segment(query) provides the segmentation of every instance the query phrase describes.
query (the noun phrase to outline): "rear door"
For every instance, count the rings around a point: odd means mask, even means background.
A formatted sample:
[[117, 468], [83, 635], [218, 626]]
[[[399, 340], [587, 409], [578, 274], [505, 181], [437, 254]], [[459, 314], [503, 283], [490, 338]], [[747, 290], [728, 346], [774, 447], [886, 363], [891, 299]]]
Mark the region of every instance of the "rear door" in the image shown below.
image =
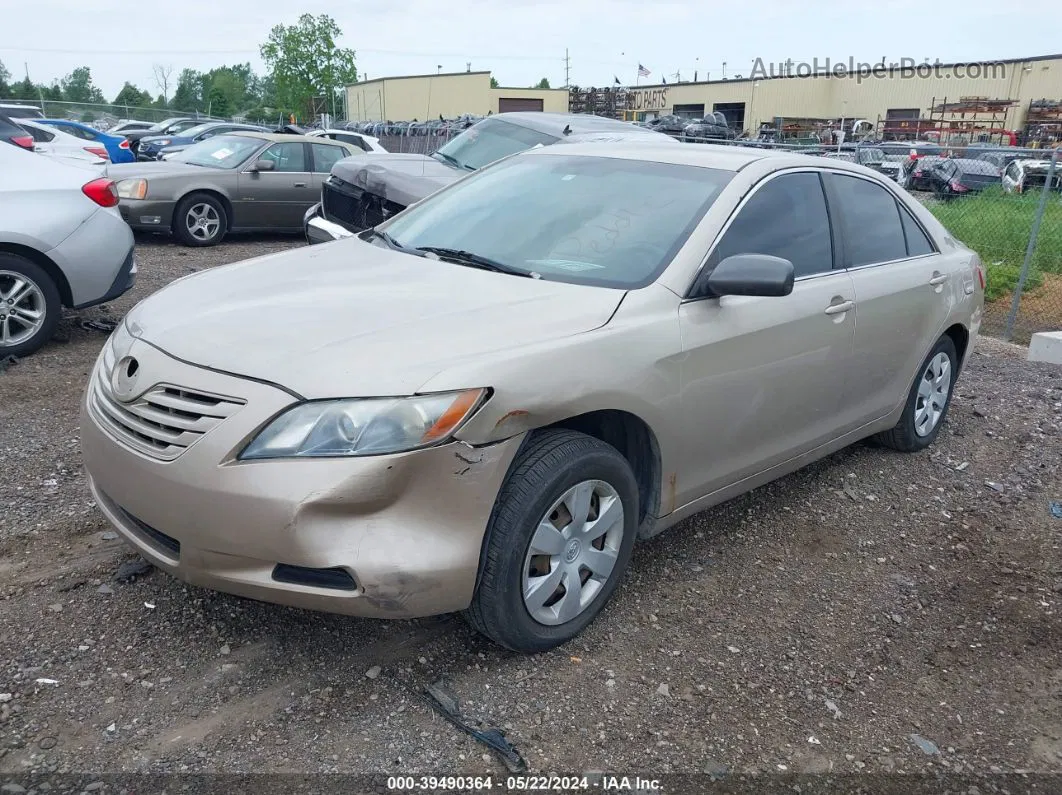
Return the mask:
[[675, 496], [682, 505], [770, 468], [842, 435], [838, 415], [845, 404], [855, 331], [852, 280], [846, 271], [837, 267], [831, 225], [818, 170], [800, 170], [771, 175], [756, 185], [730, 220], [702, 267], [712, 269], [725, 257], [745, 253], [766, 254], [786, 258], [794, 263], [795, 281], [791, 295], [780, 297], [727, 296], [685, 301], [679, 309], [683, 351], [682, 415], [687, 445]]
[[[243, 166], [238, 178], [240, 199], [248, 209], [245, 215], [247, 227], [263, 229], [292, 230], [301, 229], [304, 212], [314, 201], [315, 194], [312, 185], [309, 145], [301, 142], [279, 142], [273, 144]], [[250, 170], [258, 159], [274, 162], [274, 170], [258, 172]]]
[[947, 289], [949, 280], [962, 278], [954, 264], [949, 265], [916, 219], [889, 188], [870, 178], [836, 172], [825, 175], [832, 208], [836, 208], [843, 242], [842, 258], [853, 283], [855, 295], [855, 344], [853, 361], [858, 367], [858, 377], [851, 379], [845, 412], [860, 425], [886, 416], [905, 398], [921, 361], [939, 336], [951, 308], [951, 290]]

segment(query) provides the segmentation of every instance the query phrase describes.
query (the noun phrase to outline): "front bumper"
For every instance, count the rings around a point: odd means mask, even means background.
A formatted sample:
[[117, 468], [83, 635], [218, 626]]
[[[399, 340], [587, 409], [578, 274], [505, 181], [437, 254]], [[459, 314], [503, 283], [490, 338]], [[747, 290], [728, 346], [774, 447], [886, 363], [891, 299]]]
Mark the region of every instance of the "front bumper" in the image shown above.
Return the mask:
[[[238, 462], [234, 457], [267, 420], [296, 401], [279, 388], [185, 364], [130, 336], [123, 325], [101, 355], [81, 407], [81, 445], [90, 487], [99, 507], [125, 540], [156, 566], [189, 583], [255, 599], [309, 609], [375, 618], [407, 618], [451, 612], [467, 608], [473, 595], [484, 534], [496, 496], [520, 441], [519, 437], [477, 450], [455, 443], [413, 453], [362, 458]], [[164, 384], [242, 401], [228, 417], [217, 422], [176, 456], [163, 460], [135, 448], [136, 438], [122, 439], [101, 415], [97, 380], [101, 371], [125, 356], [137, 357], [141, 387]]]
[[172, 219], [175, 206], [174, 201], [160, 200], [120, 199], [118, 208], [122, 218], [131, 228], [139, 230], [151, 230], [165, 232], [170, 232], [172, 225]]
[[304, 216], [303, 225], [305, 236], [309, 244], [318, 244], [351, 237], [355, 234], [342, 226], [324, 218], [321, 212], [321, 205], [318, 203], [309, 209]]

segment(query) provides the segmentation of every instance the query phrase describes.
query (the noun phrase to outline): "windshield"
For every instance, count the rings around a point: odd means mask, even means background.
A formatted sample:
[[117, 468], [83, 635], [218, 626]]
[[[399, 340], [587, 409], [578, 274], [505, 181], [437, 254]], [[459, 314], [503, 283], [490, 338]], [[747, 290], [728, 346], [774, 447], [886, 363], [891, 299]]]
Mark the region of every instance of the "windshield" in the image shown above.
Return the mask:
[[885, 158], [885, 154], [882, 149], [874, 148], [864, 148], [859, 150], [859, 161], [862, 163], [878, 163], [883, 162]]
[[199, 166], [230, 169], [239, 166], [261, 147], [264, 141], [236, 136], [216, 136], [188, 147], [180, 155], [180, 162]]
[[641, 288], [654, 280], [670, 262], [724, 186], [733, 178], [733, 172], [683, 165], [600, 157], [546, 155], [511, 158], [451, 187], [398, 215], [385, 229], [395, 242], [405, 248], [446, 248], [469, 252], [545, 279], [625, 289]]
[[435, 154], [440, 159], [459, 168], [475, 170], [505, 157], [531, 148], [539, 144], [549, 145], [558, 141], [557, 137], [506, 122], [499, 119], [487, 119], [466, 130], [438, 150]]
[[183, 130], [179, 133], [183, 137], [193, 138], [205, 132], [216, 125], [216, 122], [200, 124]]

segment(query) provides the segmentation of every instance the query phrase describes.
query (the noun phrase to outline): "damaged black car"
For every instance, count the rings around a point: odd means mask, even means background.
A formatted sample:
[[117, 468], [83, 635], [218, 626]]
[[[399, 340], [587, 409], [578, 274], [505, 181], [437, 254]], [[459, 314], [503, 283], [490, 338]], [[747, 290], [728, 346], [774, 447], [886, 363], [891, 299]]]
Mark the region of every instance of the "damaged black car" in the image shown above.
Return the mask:
[[613, 119], [590, 115], [531, 112], [512, 112], [490, 116], [462, 132], [430, 155], [390, 153], [364, 153], [336, 162], [322, 186], [321, 201], [307, 212], [304, 219], [304, 232], [309, 243], [322, 243], [347, 237], [378, 224], [416, 202], [468, 174], [507, 156], [532, 148], [560, 143], [641, 139], [681, 145], [671, 137]]

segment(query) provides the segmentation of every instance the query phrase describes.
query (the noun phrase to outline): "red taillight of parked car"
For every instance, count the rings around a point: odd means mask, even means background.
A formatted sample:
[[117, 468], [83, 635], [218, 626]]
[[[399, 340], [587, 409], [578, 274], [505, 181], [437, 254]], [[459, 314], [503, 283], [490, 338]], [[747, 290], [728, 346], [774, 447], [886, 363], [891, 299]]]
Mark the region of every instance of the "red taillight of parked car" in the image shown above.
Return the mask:
[[30, 136], [14, 136], [10, 138], [13, 143], [27, 150], [33, 151], [34, 147], [34, 139]]
[[115, 183], [111, 179], [101, 178], [85, 184], [82, 188], [83, 193], [89, 198], [102, 207], [113, 207], [119, 204], [119, 199]]
[[953, 181], [949, 184], [953, 192], [960, 193], [968, 192], [968, 188], [957, 181]]
[[976, 269], [979, 283], [982, 291], [986, 288], [986, 284], [983, 268], [979, 265]]
[[118, 148], [126, 150], [130, 150], [130, 145], [128, 140], [124, 139], [119, 143]]
[[107, 151], [104, 147], [99, 147], [92, 146], [88, 147], [83, 147], [85, 151], [96, 156], [100, 158], [109, 160], [109, 155]]

